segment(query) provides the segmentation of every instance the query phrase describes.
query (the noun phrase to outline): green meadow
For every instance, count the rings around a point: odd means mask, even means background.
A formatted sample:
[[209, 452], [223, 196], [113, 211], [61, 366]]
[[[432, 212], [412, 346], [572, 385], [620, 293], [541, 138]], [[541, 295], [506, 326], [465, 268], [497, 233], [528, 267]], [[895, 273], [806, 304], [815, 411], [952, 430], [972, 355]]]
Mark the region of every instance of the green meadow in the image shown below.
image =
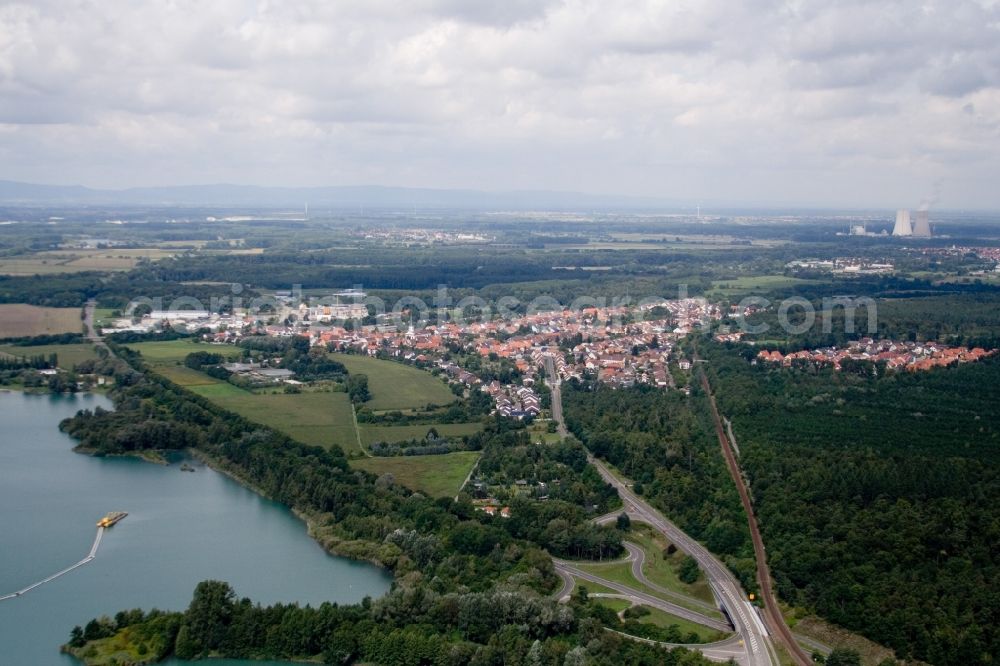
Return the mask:
[[365, 405], [373, 410], [401, 410], [421, 408], [429, 404], [441, 405], [449, 404], [457, 399], [444, 382], [427, 371], [397, 362], [350, 354], [333, 354], [334, 359], [346, 366], [350, 374], [362, 374], [367, 375], [372, 398]]

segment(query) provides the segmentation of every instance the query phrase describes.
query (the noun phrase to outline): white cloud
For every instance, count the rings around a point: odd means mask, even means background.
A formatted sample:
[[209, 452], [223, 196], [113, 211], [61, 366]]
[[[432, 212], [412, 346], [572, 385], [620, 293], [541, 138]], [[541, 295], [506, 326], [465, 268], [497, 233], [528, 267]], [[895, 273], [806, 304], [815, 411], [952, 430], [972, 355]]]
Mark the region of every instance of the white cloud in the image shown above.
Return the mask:
[[1000, 5], [967, 0], [814, 2], [810, 0], [727, 3], [720, 0], [465, 3], [454, 0], [348, 3], [311, 2], [49, 1], [0, 6], [0, 178], [108, 186], [225, 182], [295, 185], [377, 183], [437, 187], [572, 189], [696, 199], [853, 205], [911, 205], [943, 180], [942, 206], [1000, 206], [1000, 194], [984, 184], [1000, 169]]

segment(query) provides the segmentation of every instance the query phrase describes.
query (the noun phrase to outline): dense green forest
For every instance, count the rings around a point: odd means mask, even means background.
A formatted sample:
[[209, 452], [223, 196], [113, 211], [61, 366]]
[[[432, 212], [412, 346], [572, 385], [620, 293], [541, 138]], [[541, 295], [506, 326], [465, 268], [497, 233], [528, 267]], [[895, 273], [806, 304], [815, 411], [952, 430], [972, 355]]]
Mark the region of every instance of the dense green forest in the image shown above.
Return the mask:
[[732, 485], [718, 448], [718, 443], [707, 421], [707, 408], [697, 394], [689, 398], [679, 392], [666, 392], [649, 387], [621, 390], [600, 386], [590, 387], [571, 381], [563, 389], [564, 409], [567, 425], [595, 455], [609, 461], [635, 482], [635, 490], [660, 509], [683, 529], [721, 556], [748, 590], [755, 589], [754, 564], [747, 526], [736, 490]]
[[[160, 299], [165, 310], [175, 301], [189, 309], [195, 301], [207, 307], [216, 301], [223, 310], [231, 305], [233, 295], [229, 284], [182, 284], [178, 282], [165, 282], [156, 274], [143, 267], [127, 272], [105, 273], [92, 271], [88, 272], [44, 275], [0, 275], [0, 303], [23, 303], [52, 307], [82, 307], [88, 299], [95, 298], [101, 307], [123, 309], [136, 298]], [[252, 289], [244, 289], [239, 296], [247, 303], [260, 294]]]
[[[601, 559], [616, 556], [622, 552], [622, 538], [618, 530], [593, 524], [587, 518], [605, 513], [622, 505], [616, 490], [603, 480], [595, 469], [587, 463], [586, 454], [579, 442], [568, 439], [552, 445], [534, 444], [525, 431], [511, 431], [502, 438], [477, 435], [469, 439], [487, 439], [477, 470], [477, 478], [482, 479], [493, 494], [498, 496], [511, 495], [511, 517], [502, 523], [513, 536], [530, 540], [543, 546], [552, 554], [559, 557]], [[508, 491], [519, 481], [533, 491], [527, 495]]]
[[782, 369], [750, 365], [752, 350], [742, 354], [707, 341], [700, 345], [721, 411], [732, 419], [779, 593], [786, 601], [816, 610], [820, 615], [893, 648], [900, 656], [917, 658], [941, 665], [989, 664], [1000, 651], [1000, 563], [996, 549], [1000, 541], [1000, 427], [995, 406], [1000, 403], [1000, 361], [993, 359], [974, 364], [919, 373], [899, 372], [879, 378], [812, 368]]
[[682, 649], [669, 651], [604, 631], [601, 615], [588, 607], [573, 607], [499, 588], [484, 592], [455, 591], [442, 594], [422, 588], [394, 590], [381, 599], [354, 605], [323, 604], [318, 608], [281, 604], [265, 607], [238, 598], [227, 583], [206, 580], [196, 587], [191, 603], [184, 612], [122, 611], [113, 618], [96, 618], [83, 627], [74, 627], [66, 649], [82, 658], [100, 653], [102, 639], [118, 634], [126, 636], [140, 658], [159, 659], [172, 654], [185, 659], [219, 656], [247, 659], [309, 659], [328, 664], [373, 663], [406, 666], [433, 664], [443, 666], [549, 666], [577, 665], [614, 666], [625, 663], [640, 666], [707, 666], [712, 663], [697, 653]]

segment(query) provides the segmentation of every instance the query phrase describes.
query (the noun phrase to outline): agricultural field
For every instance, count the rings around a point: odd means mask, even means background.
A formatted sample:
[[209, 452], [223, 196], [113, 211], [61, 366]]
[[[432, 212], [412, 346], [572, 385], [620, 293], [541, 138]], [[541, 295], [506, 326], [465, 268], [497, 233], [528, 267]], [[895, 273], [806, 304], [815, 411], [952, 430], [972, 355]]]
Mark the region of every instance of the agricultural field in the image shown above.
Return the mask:
[[25, 337], [49, 334], [80, 333], [83, 327], [80, 308], [54, 308], [14, 303], [16, 304], [0, 304], [0, 338], [6, 338]]
[[258, 248], [239, 248], [216, 250], [204, 250], [203, 253], [206, 254], [241, 256], [256, 255], [262, 255], [264, 252], [264, 248]]
[[[748, 245], [747, 240], [730, 235], [651, 233], [639, 233], [617, 232], [584, 244], [574, 244], [558, 245], [559, 249], [570, 249], [584, 251], [608, 250], [623, 251], [648, 250], [693, 250], [746, 249]], [[753, 247], [770, 248], [785, 245], [789, 241], [770, 239], [753, 239]]]
[[129, 348], [140, 352], [146, 362], [152, 365], [183, 363], [188, 354], [198, 351], [207, 351], [235, 357], [239, 356], [239, 351], [232, 346], [214, 345], [195, 343], [185, 339], [180, 340], [145, 342], [127, 344]]
[[[459, 436], [476, 433], [483, 424], [471, 423], [396, 426], [362, 426], [356, 429], [349, 397], [343, 392], [304, 392], [296, 394], [277, 392], [249, 392], [180, 364], [190, 352], [214, 347], [180, 340], [129, 344], [130, 348], [140, 351], [156, 372], [217, 404], [250, 420], [275, 429], [303, 443], [327, 447], [338, 444], [349, 456], [360, 456], [359, 439], [364, 447], [378, 441], [395, 442], [424, 437], [432, 426], [443, 436]], [[391, 472], [400, 484], [434, 496], [450, 496], [456, 494], [478, 456], [478, 452], [458, 452], [442, 455], [356, 458], [351, 464], [377, 474]], [[346, 355], [337, 355], [337, 360], [345, 360], [350, 372], [368, 374], [374, 404], [382, 396], [381, 404], [405, 409], [423, 406], [431, 401], [426, 398], [437, 389], [437, 396], [449, 402], [456, 398], [439, 379], [424, 371], [392, 362]], [[418, 403], [416, 395], [425, 396]]]
[[211, 377], [199, 371], [185, 366], [169, 365], [165, 365], [156, 368], [156, 372], [177, 384], [188, 388], [199, 386], [210, 385], [218, 383], [225, 383], [220, 380]]
[[370, 457], [351, 460], [351, 466], [376, 474], [392, 474], [396, 483], [434, 497], [448, 497], [456, 495], [479, 456], [479, 452], [464, 451], [440, 455], [381, 457]]
[[427, 371], [392, 361], [377, 359], [365, 356], [345, 354], [334, 354], [333, 357], [347, 367], [349, 374], [364, 374], [368, 376], [369, 388], [372, 398], [365, 405], [373, 410], [401, 410], [421, 408], [429, 404], [440, 405], [449, 404], [457, 399], [444, 382]]
[[195, 390], [222, 407], [239, 414], [250, 420], [275, 429], [303, 443], [326, 447], [337, 444], [349, 455], [359, 452], [351, 407], [347, 394], [340, 392], [305, 392], [298, 394], [268, 393], [252, 393], [233, 387], [235, 393], [222, 389], [208, 389]]
[[159, 374], [197, 394], [212, 400], [216, 398], [233, 397], [252, 395], [251, 393], [228, 382], [211, 377], [201, 372], [185, 366], [173, 365], [157, 365], [154, 370]]
[[359, 425], [362, 443], [367, 447], [376, 442], [395, 443], [415, 439], [421, 439], [425, 437], [430, 429], [434, 428], [441, 437], [457, 437], [474, 434], [482, 429], [482, 423], [457, 423], [455, 424], [435, 424], [392, 426], [385, 426]]
[[0, 355], [5, 355], [17, 357], [29, 357], [41, 355], [47, 357], [51, 354], [56, 354], [59, 367], [66, 369], [71, 369], [81, 362], [86, 360], [97, 359], [98, 357], [93, 345], [84, 343], [77, 344], [24, 346], [6, 345], [0, 345]]
[[193, 392], [214, 401], [217, 398], [222, 398], [243, 396], [249, 394], [249, 392], [225, 381], [214, 380], [213, 383], [188, 386], [187, 388]]
[[0, 259], [0, 274], [15, 275], [43, 275], [92, 271], [127, 271], [132, 269], [142, 260], [156, 261], [177, 255], [179, 252], [158, 248], [109, 248], [105, 249], [89, 249], [55, 250], [21, 255]]
[[303, 443], [327, 447], [335, 444], [341, 446], [347, 454], [360, 454], [351, 406], [346, 393], [322, 392], [307, 392], [296, 394], [272, 392], [251, 392], [182, 365], [172, 364], [179, 357], [184, 358], [194, 345], [183, 341], [141, 343], [128, 346], [150, 353], [146, 360], [157, 359], [161, 362], [150, 361], [155, 372], [230, 411], [237, 413], [251, 421], [273, 428]]
[[811, 280], [781, 275], [763, 275], [759, 276], [747, 276], [730, 279], [714, 281], [712, 289], [707, 295], [712, 298], [739, 297], [754, 294], [760, 294], [779, 289], [803, 285], [820, 284], [819, 280]]

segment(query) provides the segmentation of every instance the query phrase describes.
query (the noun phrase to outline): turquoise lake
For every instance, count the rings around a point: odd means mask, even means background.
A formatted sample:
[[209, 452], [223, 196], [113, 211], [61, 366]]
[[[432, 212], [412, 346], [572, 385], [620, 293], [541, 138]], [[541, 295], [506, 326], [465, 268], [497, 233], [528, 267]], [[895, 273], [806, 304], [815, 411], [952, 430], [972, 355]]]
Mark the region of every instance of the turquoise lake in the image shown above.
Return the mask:
[[[130, 458], [93, 458], [72, 452], [73, 440], [58, 430], [58, 422], [83, 408], [111, 407], [109, 400], [100, 395], [42, 396], [0, 391], [0, 596], [19, 590], [84, 558], [94, 542], [97, 520], [111, 510], [128, 511], [128, 518], [106, 532], [94, 561], [14, 600], [0, 601], [0, 663], [33, 666], [80, 664], [57, 651], [74, 625], [82, 625], [92, 617], [134, 607], [179, 610], [185, 608], [198, 581], [217, 578], [231, 583], [238, 594], [265, 604], [280, 601], [316, 605], [324, 601], [350, 603], [386, 594], [392, 581], [386, 572], [370, 565], [328, 555], [306, 533], [305, 525], [285, 507], [260, 497], [227, 477], [191, 460], [196, 472], [181, 472], [179, 464], [157, 465]], [[210, 662], [214, 666], [239, 662]]]

